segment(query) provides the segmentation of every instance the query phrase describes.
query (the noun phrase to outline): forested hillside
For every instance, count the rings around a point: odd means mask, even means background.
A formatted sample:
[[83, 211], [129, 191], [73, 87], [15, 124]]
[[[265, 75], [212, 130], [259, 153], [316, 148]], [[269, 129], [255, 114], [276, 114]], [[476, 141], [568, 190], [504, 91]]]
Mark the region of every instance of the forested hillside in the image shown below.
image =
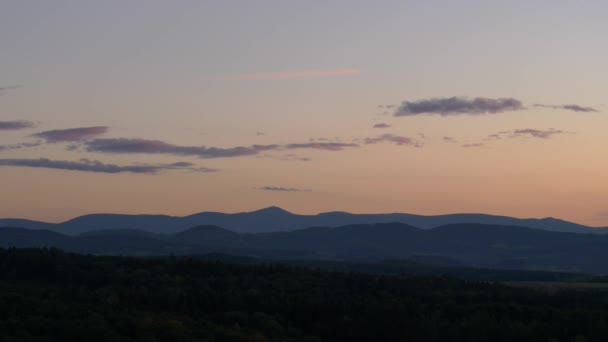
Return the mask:
[[564, 290], [552, 292], [441, 277], [388, 276], [308, 270], [291, 266], [267, 265], [240, 265], [187, 258], [156, 258], [104, 257], [67, 254], [57, 249], [7, 249], [0, 252], [0, 341], [32, 341], [535, 341], [605, 341], [608, 336], [608, 293], [600, 288], [595, 290]]

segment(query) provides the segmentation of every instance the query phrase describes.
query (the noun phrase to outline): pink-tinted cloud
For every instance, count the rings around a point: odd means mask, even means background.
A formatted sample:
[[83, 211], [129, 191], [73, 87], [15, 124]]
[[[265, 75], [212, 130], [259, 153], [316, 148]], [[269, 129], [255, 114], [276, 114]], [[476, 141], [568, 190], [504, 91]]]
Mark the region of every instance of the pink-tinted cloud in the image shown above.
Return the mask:
[[364, 144], [375, 144], [384, 142], [393, 143], [397, 145], [407, 145], [415, 147], [422, 147], [422, 145], [416, 140], [412, 138], [408, 137], [391, 134], [385, 134], [375, 137], [369, 137], [364, 139]]
[[228, 79], [235, 80], [276, 80], [295, 79], [314, 78], [338, 76], [356, 75], [362, 73], [362, 71], [358, 69], [348, 68], [339, 68], [335, 69], [324, 70], [318, 69], [309, 69], [289, 70], [277, 72], [262, 72], [243, 74], [229, 76]]
[[37, 137], [43, 139], [48, 143], [69, 142], [73, 142], [84, 141], [99, 135], [105, 134], [108, 130], [108, 127], [102, 126], [97, 126], [93, 127], [84, 127], [67, 129], [53, 130], [41, 132], [31, 136]]
[[204, 168], [195, 166], [191, 163], [187, 162], [178, 162], [170, 164], [160, 164], [152, 165], [148, 164], [134, 165], [120, 165], [103, 163], [99, 161], [86, 159], [81, 159], [78, 161], [54, 160], [43, 158], [37, 159], [0, 159], [0, 166], [44, 168], [86, 172], [107, 173], [136, 173], [153, 174], [165, 170], [173, 170], [178, 169], [199, 172], [215, 172], [219, 171], [218, 169]]
[[35, 125], [33, 122], [29, 121], [22, 120], [18, 120], [16, 121], [0, 121], [0, 130], [20, 130], [34, 127]]

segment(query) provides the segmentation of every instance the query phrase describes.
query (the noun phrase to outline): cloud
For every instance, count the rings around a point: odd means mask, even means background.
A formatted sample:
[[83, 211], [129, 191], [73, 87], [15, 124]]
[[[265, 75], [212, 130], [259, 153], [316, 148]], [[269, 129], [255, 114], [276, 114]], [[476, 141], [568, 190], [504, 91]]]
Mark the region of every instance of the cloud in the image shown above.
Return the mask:
[[279, 145], [254, 145], [246, 147], [242, 146], [227, 148], [223, 148], [199, 146], [182, 146], [170, 144], [159, 140], [135, 139], [116, 138], [114, 139], [97, 139], [85, 142], [86, 149], [90, 152], [119, 153], [169, 154], [187, 156], [197, 156], [201, 158], [220, 158], [246, 156], [255, 155], [261, 152], [279, 149]]
[[525, 137], [530, 137], [542, 139], [550, 139], [553, 135], [562, 134], [573, 134], [573, 132], [564, 131], [552, 128], [546, 130], [542, 130], [529, 128], [523, 129], [518, 129], [506, 131], [502, 131], [497, 133], [488, 135], [485, 140], [488, 141], [505, 139], [509, 138], [510, 139]]
[[292, 150], [297, 149], [313, 149], [331, 151], [338, 151], [352, 147], [358, 147], [358, 144], [330, 142], [323, 143], [319, 142], [302, 143], [282, 145], [277, 144], [263, 145], [240, 146], [228, 148], [211, 147], [201, 146], [182, 146], [171, 144], [158, 140], [132, 139], [119, 138], [115, 139], [96, 139], [84, 142], [87, 151], [92, 152], [115, 153], [167, 154], [187, 156], [196, 156], [202, 158], [225, 158], [257, 155], [263, 152]]
[[511, 132], [515, 136], [524, 136], [526, 135], [531, 136], [537, 138], [545, 139], [550, 138], [554, 135], [557, 134], [564, 134], [569, 133], [561, 130], [551, 129], [547, 130], [543, 130], [533, 129], [528, 128], [526, 129], [517, 129]]
[[491, 134], [485, 139], [488, 140], [498, 140], [502, 139], [503, 135], [504, 134], [509, 132], [498, 132], [500, 133]]
[[0, 89], [0, 95], [2, 95], [8, 90], [10, 90], [15, 89], [21, 87], [17, 85], [15, 86], [1, 86]]
[[467, 143], [467, 144], [460, 145], [465, 148], [475, 148], [483, 147], [487, 146], [483, 143]]
[[419, 142], [412, 138], [408, 137], [391, 134], [384, 134], [376, 137], [368, 137], [363, 140], [365, 144], [374, 144], [384, 142], [394, 143], [397, 145], [409, 145], [415, 147], [423, 147]]
[[557, 105], [556, 105], [534, 104], [535, 107], [541, 107], [546, 108], [559, 109], [568, 110], [576, 112], [598, 112], [600, 111], [596, 109], [591, 107], [585, 107], [578, 105], [575, 104]]
[[441, 139], [445, 142], [452, 143], [457, 143], [458, 141], [457, 139], [449, 136], [445, 136]]
[[99, 135], [105, 134], [109, 128], [105, 126], [97, 126], [93, 127], [85, 127], [65, 129], [45, 131], [31, 135], [37, 137], [43, 139], [48, 143], [69, 142], [74, 142], [83, 141]]
[[4, 145], [0, 145], [0, 152], [8, 150], [20, 149], [25, 148], [34, 147], [38, 146], [42, 144], [42, 142], [38, 141], [39, 142], [34, 142], [28, 143], [28, 142], [16, 144]]
[[0, 130], [20, 130], [34, 127], [35, 125], [33, 122], [29, 121], [22, 120], [18, 120], [16, 121], [0, 121]]
[[412, 116], [424, 114], [446, 116], [467, 114], [472, 115], [491, 114], [525, 109], [522, 102], [513, 98], [498, 98], [496, 99], [479, 97], [472, 99], [464, 97], [451, 97], [449, 98], [435, 98], [416, 101], [411, 102], [405, 101], [397, 108], [393, 115], [398, 117], [403, 116]]
[[353, 143], [327, 142], [311, 142], [309, 143], [302, 143], [290, 144], [284, 145], [284, 148], [289, 150], [294, 149], [313, 149], [331, 151], [339, 151], [343, 150], [347, 148], [356, 148], [360, 145]]
[[180, 162], [169, 164], [162, 164], [152, 165], [148, 164], [134, 165], [127, 165], [123, 166], [114, 164], [108, 164], [93, 160], [85, 159], [81, 159], [78, 161], [54, 160], [43, 158], [37, 159], [0, 159], [0, 166], [28, 167], [37, 168], [46, 168], [75, 171], [105, 173], [113, 174], [118, 173], [134, 173], [153, 174], [163, 170], [170, 170], [179, 169], [200, 172], [215, 172], [220, 171], [217, 169], [195, 167], [192, 163], [184, 162]]
[[295, 154], [285, 154], [287, 155], [279, 156], [278, 158], [279, 160], [290, 161], [311, 161], [312, 159], [308, 157], [302, 157]]
[[373, 126], [373, 128], [388, 128], [392, 127], [391, 125], [384, 123], [378, 123]]
[[314, 69], [309, 69], [289, 70], [278, 72], [264, 72], [241, 74], [230, 76], [227, 79], [234, 80], [279, 80], [292, 79], [315, 78], [337, 76], [356, 75], [362, 73], [362, 71], [358, 69], [348, 68], [339, 68], [335, 69], [326, 70]]
[[255, 158], [262, 159], [271, 159], [283, 161], [301, 161], [305, 162], [313, 160], [312, 159], [308, 157], [304, 157], [294, 154], [289, 153], [291, 154], [278, 155], [266, 154], [262, 154], [255, 156]]
[[273, 186], [264, 186], [257, 189], [262, 190], [268, 191], [287, 192], [311, 192], [311, 190], [306, 190], [294, 188], [290, 188]]

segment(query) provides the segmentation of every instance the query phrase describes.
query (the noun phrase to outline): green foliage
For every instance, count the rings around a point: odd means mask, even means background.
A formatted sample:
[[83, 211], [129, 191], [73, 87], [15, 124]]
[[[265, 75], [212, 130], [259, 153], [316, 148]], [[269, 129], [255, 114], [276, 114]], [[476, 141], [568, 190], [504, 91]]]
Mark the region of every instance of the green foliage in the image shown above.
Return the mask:
[[494, 283], [469, 281], [446, 277], [392, 276], [312, 270], [285, 265], [242, 265], [185, 258], [147, 258], [108, 257], [68, 254], [56, 249], [0, 249], [0, 341], [333, 341], [605, 341], [608, 335], [608, 291], [566, 289], [556, 292], [506, 286]]

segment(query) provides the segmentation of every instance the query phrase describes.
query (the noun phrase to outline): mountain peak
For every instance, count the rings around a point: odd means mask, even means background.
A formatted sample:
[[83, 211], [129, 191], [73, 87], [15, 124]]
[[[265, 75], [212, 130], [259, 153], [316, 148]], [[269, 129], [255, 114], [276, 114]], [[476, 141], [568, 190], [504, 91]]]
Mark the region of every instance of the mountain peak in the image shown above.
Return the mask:
[[251, 212], [254, 213], [274, 214], [291, 214], [291, 213], [279, 207], [275, 206], [271, 206], [269, 207], [264, 208]]

